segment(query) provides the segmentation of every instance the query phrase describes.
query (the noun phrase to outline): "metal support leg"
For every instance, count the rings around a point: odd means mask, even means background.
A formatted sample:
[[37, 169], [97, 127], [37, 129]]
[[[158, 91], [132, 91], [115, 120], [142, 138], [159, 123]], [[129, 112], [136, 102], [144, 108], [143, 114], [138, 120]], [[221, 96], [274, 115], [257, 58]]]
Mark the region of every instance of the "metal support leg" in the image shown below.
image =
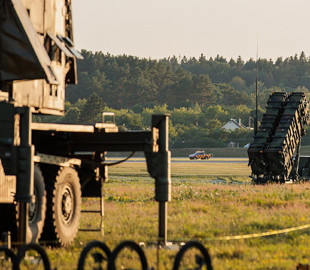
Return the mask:
[[[101, 177], [100, 182], [101, 180], [101, 189], [100, 204], [100, 208], [101, 220], [100, 227], [102, 236], [104, 236], [104, 209], [105, 211], [104, 202], [104, 184], [108, 179], [108, 166], [104, 166], [100, 168], [101, 174], [100, 172]], [[103, 160], [104, 162], [106, 153], [102, 153], [101, 158], [102, 162]]]
[[300, 155], [301, 141], [301, 137], [297, 147], [297, 150], [295, 158], [295, 162], [294, 166], [295, 164], [294, 168], [295, 166], [294, 171], [295, 169], [294, 173], [294, 177], [293, 175], [294, 179], [292, 180], [298, 181], [299, 176], [298, 172], [299, 168]]
[[166, 202], [159, 202], [159, 242], [162, 242], [159, 244], [166, 244], [167, 242], [167, 217], [168, 203]]
[[26, 242], [27, 231], [28, 223], [28, 204], [32, 199], [33, 191], [34, 165], [33, 158], [34, 152], [34, 148], [31, 144], [31, 123], [32, 115], [29, 107], [20, 107], [22, 108], [17, 108], [17, 112], [20, 116], [20, 127], [19, 131], [20, 139], [20, 144], [18, 147], [18, 157], [17, 166], [18, 170], [17, 175], [16, 200], [19, 205], [18, 208], [18, 217], [19, 215], [18, 224], [18, 241], [22, 242]]
[[100, 216], [101, 214], [100, 228], [102, 236], [104, 236], [104, 203], [103, 190], [103, 186], [104, 182], [102, 181], [101, 183], [102, 187], [100, 188], [102, 188], [100, 200]]
[[169, 150], [169, 144], [168, 127], [169, 119], [168, 115], [153, 115], [152, 119], [153, 137], [153, 152], [145, 152], [147, 163], [148, 171], [153, 178], [155, 178], [155, 199], [159, 204], [159, 222], [158, 241], [162, 244], [166, 244], [167, 240], [167, 215], [168, 203], [171, 199], [171, 154]]
[[19, 215], [18, 222], [19, 226], [18, 227], [18, 232], [17, 236], [18, 238], [18, 242], [23, 243], [27, 242], [26, 241], [27, 230], [28, 220], [28, 203], [26, 202], [20, 202], [18, 206], [18, 217]]

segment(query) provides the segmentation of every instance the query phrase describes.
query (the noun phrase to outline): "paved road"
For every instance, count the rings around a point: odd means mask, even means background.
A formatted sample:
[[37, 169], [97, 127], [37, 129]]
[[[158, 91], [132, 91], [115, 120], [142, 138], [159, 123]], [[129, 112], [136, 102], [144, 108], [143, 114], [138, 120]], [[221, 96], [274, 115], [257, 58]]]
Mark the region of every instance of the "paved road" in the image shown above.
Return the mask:
[[[212, 158], [208, 160], [190, 160], [187, 158], [172, 158], [172, 163], [248, 163], [248, 159], [246, 158]], [[129, 162], [138, 163], [145, 162], [145, 158], [132, 158], [125, 162]], [[108, 161], [111, 160], [115, 161], [123, 159], [124, 158], [108, 158]]]
[[190, 160], [186, 158], [172, 158], [172, 162], [175, 163], [248, 163], [248, 159], [246, 158], [212, 158], [208, 160]]

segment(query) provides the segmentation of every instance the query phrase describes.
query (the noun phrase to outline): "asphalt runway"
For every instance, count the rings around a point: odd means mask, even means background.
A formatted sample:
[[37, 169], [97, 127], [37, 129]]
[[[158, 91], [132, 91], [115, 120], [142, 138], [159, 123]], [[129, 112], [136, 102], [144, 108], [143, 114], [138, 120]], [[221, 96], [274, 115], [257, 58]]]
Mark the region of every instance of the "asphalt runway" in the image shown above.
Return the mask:
[[211, 158], [208, 160], [190, 160], [187, 158], [172, 158], [172, 163], [248, 163], [248, 159], [246, 158]]
[[[190, 160], [187, 158], [172, 158], [171, 161], [173, 163], [245, 163], [247, 164], [248, 163], [248, 159], [246, 158], [211, 158], [208, 160]], [[141, 158], [131, 158], [125, 162], [140, 163], [145, 162], [145, 158]], [[117, 158], [113, 157], [114, 158], [108, 158], [107, 161], [115, 161], [124, 159], [124, 157]]]

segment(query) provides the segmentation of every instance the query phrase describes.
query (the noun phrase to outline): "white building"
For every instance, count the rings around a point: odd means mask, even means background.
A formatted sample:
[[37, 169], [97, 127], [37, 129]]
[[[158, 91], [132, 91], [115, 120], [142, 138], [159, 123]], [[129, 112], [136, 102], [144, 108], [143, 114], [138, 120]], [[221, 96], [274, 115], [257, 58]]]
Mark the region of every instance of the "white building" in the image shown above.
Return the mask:
[[230, 119], [227, 123], [222, 126], [222, 128], [223, 128], [227, 131], [231, 130], [232, 131], [236, 129], [240, 129], [240, 128], [244, 129], [248, 128], [241, 123], [241, 119], [240, 118], [238, 119]]

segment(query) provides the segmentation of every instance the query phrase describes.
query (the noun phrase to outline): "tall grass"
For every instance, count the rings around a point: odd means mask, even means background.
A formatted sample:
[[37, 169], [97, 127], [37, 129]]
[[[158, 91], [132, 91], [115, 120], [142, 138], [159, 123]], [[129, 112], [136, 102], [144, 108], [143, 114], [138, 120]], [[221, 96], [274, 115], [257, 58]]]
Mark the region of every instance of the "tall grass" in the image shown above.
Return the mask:
[[[220, 164], [202, 163], [179, 164], [173, 163], [172, 168], [172, 199], [168, 207], [168, 240], [177, 242], [195, 239], [204, 243], [209, 249], [212, 258], [214, 269], [295, 269], [298, 263], [310, 263], [310, 230], [300, 231], [268, 237], [243, 240], [220, 241], [215, 239], [220, 236], [249, 234], [276, 230], [310, 223], [310, 184], [252, 186], [248, 182], [249, 169], [246, 164]], [[110, 168], [110, 182], [105, 184], [104, 191], [105, 199], [104, 236], [99, 233], [85, 233], [80, 232], [73, 246], [67, 249], [59, 248], [47, 250], [54, 266], [60, 269], [74, 269], [73, 265], [77, 265], [79, 253], [84, 245], [91, 240], [95, 239], [105, 241], [111, 249], [123, 240], [128, 239], [147, 243], [146, 253], [150, 266], [156, 266], [156, 249], [149, 243], [156, 243], [158, 231], [158, 205], [154, 198], [154, 182], [147, 174], [145, 164], [141, 163], [126, 163]], [[177, 250], [163, 248], [160, 252], [160, 269], [172, 269], [173, 260]], [[99, 217], [95, 215], [85, 215], [80, 226], [84, 227], [100, 225]], [[98, 199], [88, 199], [83, 201], [83, 208], [94, 208], [99, 207]], [[227, 184], [213, 184], [207, 181], [220, 178]], [[122, 259], [130, 260], [131, 254]]]

